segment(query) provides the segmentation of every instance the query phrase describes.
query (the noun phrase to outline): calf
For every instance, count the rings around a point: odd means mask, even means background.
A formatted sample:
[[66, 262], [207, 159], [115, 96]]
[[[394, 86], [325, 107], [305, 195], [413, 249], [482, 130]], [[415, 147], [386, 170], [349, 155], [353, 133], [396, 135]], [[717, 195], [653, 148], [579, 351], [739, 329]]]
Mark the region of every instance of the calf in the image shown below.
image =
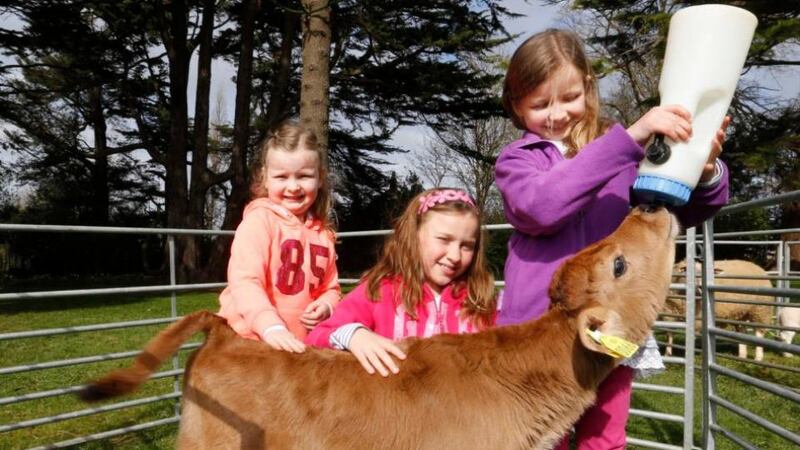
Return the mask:
[[550, 288], [551, 308], [542, 318], [525, 324], [498, 328], [471, 335], [441, 335], [426, 339], [408, 339], [400, 343], [408, 357], [399, 363], [400, 373], [386, 378], [367, 374], [349, 352], [310, 349], [300, 355], [273, 350], [259, 342], [241, 339], [221, 319], [207, 312], [194, 313], [167, 328], [150, 342], [131, 368], [117, 371], [89, 385], [82, 396], [94, 401], [134, 390], [195, 331], [204, 331], [208, 337], [187, 364], [178, 447], [182, 448], [373, 449], [542, 449], [552, 447], [596, 399], [596, 388], [619, 362], [587, 335], [588, 328], [641, 344], [650, 330], [668, 290], [678, 222], [665, 209], [635, 209], [611, 236], [583, 250], [557, 270]]

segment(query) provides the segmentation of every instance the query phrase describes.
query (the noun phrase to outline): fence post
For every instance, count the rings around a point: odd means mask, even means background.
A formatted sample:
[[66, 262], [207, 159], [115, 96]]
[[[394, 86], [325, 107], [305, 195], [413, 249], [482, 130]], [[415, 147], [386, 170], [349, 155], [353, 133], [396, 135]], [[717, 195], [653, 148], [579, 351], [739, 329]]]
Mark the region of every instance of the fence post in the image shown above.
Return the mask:
[[685, 391], [684, 402], [683, 449], [691, 449], [694, 445], [694, 428], [693, 424], [694, 418], [694, 383], [695, 375], [694, 371], [695, 363], [695, 319], [696, 285], [697, 276], [695, 263], [697, 250], [696, 241], [696, 228], [692, 227], [686, 230], [686, 272], [685, 279], [686, 283], [685, 300], [685, 318], [684, 387]]
[[[176, 286], [175, 243], [175, 236], [171, 234], [168, 236], [169, 258], [170, 286]], [[170, 292], [171, 296], [171, 318], [176, 321], [177, 318], [177, 307], [176, 292], [173, 288]], [[175, 374], [173, 384], [173, 392], [177, 393], [180, 392], [180, 376]], [[174, 406], [175, 417], [179, 417], [180, 413], [180, 398], [177, 397]], [[178, 353], [173, 356], [172, 361], [173, 369], [178, 369], [180, 368]]]
[[702, 327], [701, 331], [703, 344], [702, 372], [703, 378], [703, 443], [702, 448], [706, 450], [715, 450], [715, 439], [712, 429], [712, 425], [716, 425], [716, 407], [709, 398], [716, 395], [716, 375], [710, 371], [710, 366], [716, 364], [716, 344], [715, 337], [710, 332], [715, 326], [714, 293], [708, 289], [708, 285], [714, 282], [714, 266], [713, 217], [703, 223], [703, 232], [702, 265], [703, 269], [702, 278]]
[[[791, 249], [792, 241], [784, 241], [783, 235], [781, 236], [782, 246], [782, 259], [780, 269], [780, 275], [785, 277], [791, 275]], [[791, 280], [781, 280], [781, 284], [779, 284], [779, 287], [784, 288], [791, 288]], [[778, 300], [781, 302], [788, 302], [792, 300], [787, 297], [782, 297]]]

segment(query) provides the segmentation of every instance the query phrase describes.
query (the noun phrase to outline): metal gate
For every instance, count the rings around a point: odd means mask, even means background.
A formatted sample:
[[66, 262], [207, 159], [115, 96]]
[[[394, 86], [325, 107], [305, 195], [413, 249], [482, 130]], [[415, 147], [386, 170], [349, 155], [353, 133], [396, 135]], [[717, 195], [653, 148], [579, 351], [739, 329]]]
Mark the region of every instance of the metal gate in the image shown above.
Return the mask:
[[[688, 229], [683, 243], [686, 247], [687, 263], [686, 285], [673, 284], [672, 288], [685, 292], [686, 316], [683, 322], [658, 321], [655, 328], [682, 331], [685, 337], [684, 357], [665, 357], [666, 364], [684, 366], [684, 386], [668, 386], [642, 382], [633, 383], [636, 392], [650, 391], [683, 397], [683, 414], [632, 408], [630, 416], [674, 423], [683, 426], [683, 444], [660, 442], [629, 436], [629, 444], [647, 448], [670, 449], [715, 448], [720, 437], [747, 449], [758, 447], [718, 421], [719, 408], [730, 411], [783, 438], [788, 445], [800, 445], [799, 429], [778, 425], [724, 398], [716, 387], [719, 376], [734, 379], [752, 388], [768, 392], [785, 400], [787, 407], [800, 405], [800, 396], [797, 389], [766, 381], [725, 366], [719, 360], [739, 358], [716, 353], [718, 340], [749, 343], [774, 351], [800, 353], [800, 347], [721, 328], [718, 324], [749, 325], [718, 320], [713, 315], [716, 292], [770, 295], [776, 298], [775, 303], [742, 299], [737, 302], [787, 307], [800, 307], [800, 302], [791, 303], [791, 299], [800, 297], [800, 289], [793, 288], [791, 282], [800, 280], [790, 269], [789, 247], [799, 242], [776, 239], [761, 241], [741, 241], [741, 238], [800, 233], [800, 229], [749, 231], [713, 234], [713, 219], [703, 225], [702, 236], [693, 229]], [[0, 301], [24, 301], [28, 299], [154, 293], [170, 293], [170, 316], [149, 319], [0, 333], [0, 344], [9, 352], [15, 352], [26, 339], [45, 337], [56, 339], [64, 335], [167, 324], [178, 319], [177, 293], [223, 288], [226, 283], [176, 284], [175, 235], [231, 235], [228, 231], [0, 224], [0, 231], [13, 232], [156, 234], [166, 236], [169, 250], [170, 283], [165, 285], [0, 294]], [[172, 416], [45, 444], [33, 448], [62, 448], [179, 422], [180, 377], [182, 370], [176, 355], [169, 369], [156, 373], [153, 378], [173, 378], [172, 391], [162, 394], [7, 423], [0, 423], [0, 443], [12, 432], [53, 423], [69, 421], [157, 402], [169, 401], [174, 404]], [[751, 245], [776, 246], [777, 270], [769, 278], [777, 283], [775, 288], [758, 288], [715, 285], [713, 265], [715, 245]], [[60, 388], [11, 394], [3, 389], [3, 378], [11, 375], [116, 360], [129, 359], [138, 354], [138, 348], [117, 352], [0, 367], [0, 411], [9, 405], [74, 394], [82, 385], [65, 385]], [[800, 199], [800, 190], [789, 194], [734, 205], [723, 209], [718, 215], [735, 214], [755, 208], [768, 207]], [[702, 417], [694, 417], [695, 395], [694, 385], [697, 370], [702, 378]], [[339, 239], [388, 234], [389, 230], [338, 233]], [[695, 312], [696, 292], [700, 293], [703, 313], [700, 330], [695, 330]], [[702, 352], [702, 365], [696, 367], [695, 331], [699, 332]], [[701, 283], [696, 283], [694, 260], [702, 263]], [[773, 370], [785, 370], [781, 365], [749, 362]], [[695, 438], [694, 422], [703, 424], [699, 443]], [[509, 225], [488, 225], [489, 230], [510, 229]], [[764, 328], [787, 329], [773, 324], [764, 324]], [[355, 283], [356, 279], [341, 279], [342, 284]], [[187, 344], [181, 349], [189, 350], [200, 344]]]

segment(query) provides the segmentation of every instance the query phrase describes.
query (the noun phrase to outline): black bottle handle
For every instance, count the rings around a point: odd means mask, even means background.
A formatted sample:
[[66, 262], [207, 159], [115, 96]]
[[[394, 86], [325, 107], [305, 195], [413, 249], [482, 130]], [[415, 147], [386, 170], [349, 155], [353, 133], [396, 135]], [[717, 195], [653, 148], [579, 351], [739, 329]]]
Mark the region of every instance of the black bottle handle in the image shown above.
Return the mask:
[[658, 133], [654, 138], [653, 143], [647, 148], [645, 157], [652, 163], [659, 165], [665, 163], [670, 158], [671, 152], [670, 148], [664, 142], [664, 136]]

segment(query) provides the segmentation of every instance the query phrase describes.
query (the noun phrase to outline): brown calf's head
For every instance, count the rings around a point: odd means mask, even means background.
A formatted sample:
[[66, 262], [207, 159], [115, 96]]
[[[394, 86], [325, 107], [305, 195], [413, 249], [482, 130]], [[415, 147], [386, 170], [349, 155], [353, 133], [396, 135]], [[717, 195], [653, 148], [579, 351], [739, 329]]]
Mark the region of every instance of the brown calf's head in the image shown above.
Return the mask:
[[578, 322], [578, 333], [584, 346], [594, 351], [604, 353], [603, 349], [586, 335], [585, 329], [599, 329], [602, 333], [619, 337], [640, 344], [644, 341], [664, 302], [669, 286], [675, 248], [674, 240], [678, 233], [678, 222], [666, 209], [647, 206], [634, 208], [615, 232], [606, 238], [584, 249], [559, 268], [555, 274], [549, 292], [553, 308], [561, 308], [569, 314], [577, 315]]

